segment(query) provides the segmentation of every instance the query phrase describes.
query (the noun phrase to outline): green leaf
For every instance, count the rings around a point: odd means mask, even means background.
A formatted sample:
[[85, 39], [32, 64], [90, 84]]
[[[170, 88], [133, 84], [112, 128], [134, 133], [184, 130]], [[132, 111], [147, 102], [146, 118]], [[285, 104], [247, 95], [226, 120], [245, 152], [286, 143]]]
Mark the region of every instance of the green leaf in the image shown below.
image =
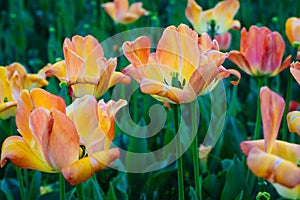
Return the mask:
[[19, 183], [16, 179], [10, 178], [4, 178], [1, 182], [1, 189], [5, 194], [8, 200], [21, 199], [21, 197]]
[[34, 174], [31, 181], [30, 185], [29, 194], [29, 198], [27, 199], [32, 200], [38, 199], [36, 198], [40, 195], [40, 191], [41, 179], [42, 178], [41, 173], [40, 171], [34, 171]]
[[97, 181], [95, 176], [93, 176], [93, 177], [89, 179], [85, 182], [83, 186], [84, 186], [84, 194], [87, 200], [88, 199], [92, 199], [103, 200], [105, 195], [104, 194], [104, 193], [100, 187], [100, 186]]
[[60, 193], [57, 191], [53, 191], [55, 192], [50, 192], [43, 195], [38, 198], [37, 200], [48, 200], [59, 199], [60, 197]]
[[221, 193], [224, 186], [226, 176], [226, 172], [224, 171], [223, 171], [217, 175], [215, 174], [210, 174], [204, 178], [202, 186], [203, 187], [203, 191], [207, 194], [206, 195], [213, 199], [220, 199]]
[[114, 188], [111, 182], [108, 184], [110, 184], [108, 192], [107, 197], [109, 200], [117, 200], [117, 197], [115, 193]]
[[112, 187], [113, 185], [114, 192], [116, 195], [117, 199], [127, 200], [128, 199], [127, 188], [128, 190], [127, 179], [127, 175], [126, 173], [122, 173], [120, 172], [111, 182]]
[[193, 187], [190, 186], [189, 189], [189, 198], [192, 200], [198, 200], [198, 198], [196, 192]]

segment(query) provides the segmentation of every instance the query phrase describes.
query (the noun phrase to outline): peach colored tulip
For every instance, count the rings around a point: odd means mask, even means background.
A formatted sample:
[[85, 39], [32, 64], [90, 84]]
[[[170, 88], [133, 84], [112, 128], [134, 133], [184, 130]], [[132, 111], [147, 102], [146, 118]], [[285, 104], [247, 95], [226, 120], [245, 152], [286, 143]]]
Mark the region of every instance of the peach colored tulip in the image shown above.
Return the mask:
[[240, 144], [242, 151], [247, 157], [247, 164], [249, 168], [256, 176], [264, 178], [273, 184], [279, 194], [286, 198], [291, 198], [295, 199], [300, 197], [300, 170], [297, 165], [299, 163], [300, 155], [300, 145], [289, 143], [284, 141], [276, 140], [285, 106], [284, 98], [272, 91], [267, 87], [262, 87], [260, 93], [262, 117], [264, 135], [264, 139], [262, 140], [245, 141]]
[[187, 9], [186, 7], [185, 13], [187, 18], [192, 24], [194, 28], [197, 32], [201, 34], [205, 32], [208, 33], [210, 32], [210, 26], [211, 20], [214, 20], [216, 24], [215, 27], [216, 34], [224, 34], [230, 29], [240, 29], [240, 22], [233, 19], [240, 6], [239, 2], [236, 0], [225, 0], [218, 3], [214, 8], [204, 11], [202, 9], [194, 0], [188, 0]]
[[214, 38], [218, 42], [220, 50], [226, 50], [230, 47], [231, 41], [231, 34], [228, 32], [224, 33], [226, 34], [220, 35], [215, 35]]
[[294, 62], [293, 61], [290, 65], [290, 71], [293, 76], [298, 83], [299, 85], [300, 83], [300, 62], [298, 61]]
[[125, 76], [119, 72], [114, 72], [117, 64], [117, 58], [112, 58], [107, 60], [104, 56], [103, 48], [96, 38], [90, 35], [83, 37], [77, 35], [71, 38], [73, 39], [66, 38], [63, 45], [64, 55], [65, 60], [57, 62], [53, 65], [49, 65], [47, 70], [44, 71], [47, 76], [56, 76], [60, 81], [64, 81], [68, 83], [71, 87], [74, 93], [75, 97], [81, 97], [86, 94], [94, 94], [97, 98], [104, 94], [108, 89], [114, 85], [119, 82], [126, 84], [130, 83], [130, 78]]
[[106, 104], [101, 100], [98, 104], [94, 96], [85, 96], [77, 100], [68, 107], [68, 111], [72, 111], [70, 119], [66, 114], [66, 108], [63, 99], [48, 92], [41, 89], [33, 89], [30, 93], [26, 90], [22, 91], [18, 104], [16, 122], [20, 136], [12, 136], [7, 138], [2, 145], [1, 160], [2, 168], [8, 160], [19, 167], [33, 169], [53, 173], [61, 171], [68, 182], [73, 185], [78, 184], [88, 179], [96, 172], [110, 165], [113, 161], [119, 157], [119, 150], [115, 148], [109, 149], [110, 143], [114, 136], [114, 115], [126, 102], [123, 100]]
[[261, 76], [265, 75], [270, 76], [275, 76], [283, 70], [288, 67], [291, 61], [291, 56], [286, 58], [282, 65], [281, 65], [283, 54], [284, 56], [285, 44], [281, 35], [277, 32], [273, 32], [266, 27], [251, 26], [248, 33], [244, 27], [241, 32], [240, 51], [233, 50], [229, 54], [228, 59], [235, 63], [238, 67], [248, 74], [252, 76]]
[[286, 34], [289, 41], [292, 45], [296, 42], [300, 43], [300, 18], [292, 17], [291, 17], [287, 19], [285, 26], [286, 30]]
[[41, 77], [40, 74], [28, 74], [23, 66], [19, 63], [15, 62], [8, 66], [4, 67], [0, 66], [0, 118], [5, 119], [11, 116], [14, 116], [16, 112], [17, 100], [19, 99], [19, 95], [22, 89], [29, 89], [37, 87], [40, 87], [48, 85], [46, 79]]
[[[140, 37], [132, 42], [125, 42], [122, 47], [125, 56], [132, 63], [124, 69], [123, 73], [127, 74], [140, 83], [140, 88], [143, 93], [151, 94], [155, 98], [163, 102], [175, 103], [179, 104], [192, 101], [199, 95], [205, 94], [213, 89], [221, 79], [228, 77], [231, 73], [239, 77], [240, 74], [234, 70], [227, 70], [221, 65], [226, 58], [226, 54], [219, 51], [217, 42], [211, 40], [207, 34], [203, 34], [199, 39], [197, 32], [190, 29], [187, 25], [182, 24], [177, 28], [174, 26], [170, 26], [165, 29], [159, 42], [155, 53], [150, 53], [150, 39], [145, 36]], [[232, 82], [237, 84], [239, 82]]]
[[104, 9], [116, 23], [127, 24], [134, 22], [144, 15], [148, 15], [148, 11], [142, 8], [142, 2], [138, 2], [134, 3], [129, 7], [129, 5], [128, 0], [114, 0], [114, 2], [110, 2], [102, 4], [102, 6]]

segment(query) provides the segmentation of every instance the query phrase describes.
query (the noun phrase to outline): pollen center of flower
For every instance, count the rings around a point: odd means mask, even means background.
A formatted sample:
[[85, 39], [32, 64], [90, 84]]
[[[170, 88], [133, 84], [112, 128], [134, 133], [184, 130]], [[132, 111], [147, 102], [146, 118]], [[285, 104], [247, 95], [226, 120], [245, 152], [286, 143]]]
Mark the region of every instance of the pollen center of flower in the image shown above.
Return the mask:
[[[171, 72], [171, 78], [172, 76], [171, 81], [171, 86], [174, 87], [178, 88], [183, 89], [184, 85], [185, 86], [186, 81], [184, 78], [182, 82], [180, 81], [179, 80], [179, 73], [177, 72]], [[164, 79], [164, 83], [168, 85], [169, 85], [167, 81]]]
[[85, 145], [80, 144], [82, 145], [80, 145], [79, 155], [79, 159], [86, 157], [87, 157], [87, 153]]
[[4, 103], [8, 102], [8, 97], [5, 96], [4, 99]]

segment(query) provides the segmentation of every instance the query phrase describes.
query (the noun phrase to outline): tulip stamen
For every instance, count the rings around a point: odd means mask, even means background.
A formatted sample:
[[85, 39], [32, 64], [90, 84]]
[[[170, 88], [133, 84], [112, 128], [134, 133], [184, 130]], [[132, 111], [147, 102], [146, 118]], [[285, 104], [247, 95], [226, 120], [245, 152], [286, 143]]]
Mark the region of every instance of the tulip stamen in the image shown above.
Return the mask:
[[82, 145], [80, 145], [79, 155], [79, 159], [83, 158], [88, 156], [87, 153], [85, 145], [80, 144]]
[[8, 102], [8, 97], [5, 96], [3, 101], [4, 103]]

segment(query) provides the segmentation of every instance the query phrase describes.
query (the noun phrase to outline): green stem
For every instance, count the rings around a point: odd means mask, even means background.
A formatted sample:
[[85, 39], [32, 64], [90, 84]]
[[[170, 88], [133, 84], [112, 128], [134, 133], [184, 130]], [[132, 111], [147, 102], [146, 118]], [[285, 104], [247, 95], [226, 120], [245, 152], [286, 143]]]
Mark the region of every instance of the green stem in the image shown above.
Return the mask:
[[194, 177], [196, 192], [197, 195], [199, 200], [202, 200], [202, 191], [200, 179], [199, 168], [198, 145], [197, 125], [196, 112], [196, 106], [197, 101], [193, 102], [191, 107], [192, 117], [192, 133], [196, 134], [193, 142], [192, 145], [192, 153], [194, 169]]
[[[183, 167], [181, 151], [180, 137], [179, 136], [176, 140], [176, 147], [177, 155], [180, 155], [177, 161], [178, 167], [177, 171], [178, 179], [178, 190], [179, 194], [178, 199], [180, 200], [184, 200], [184, 190], [183, 173]], [[174, 115], [175, 133], [176, 134], [178, 134], [179, 127], [178, 114], [178, 109], [179, 105], [175, 104], [173, 106]]]
[[60, 192], [60, 200], [65, 200], [65, 180], [62, 174], [60, 172], [59, 176], [59, 180]]
[[262, 87], [263, 83], [263, 79], [262, 77], [258, 77], [258, 82], [257, 87], [258, 85], [257, 106], [256, 123], [255, 127], [255, 131], [254, 135], [253, 140], [255, 140], [259, 139], [261, 123], [261, 115], [260, 98], [260, 88]]
[[216, 21], [215, 20], [211, 20], [210, 23], [210, 36], [213, 41], [215, 33], [216, 31]]
[[82, 183], [76, 185], [77, 199], [80, 200], [84, 200], [84, 194], [83, 190]]
[[24, 187], [23, 177], [22, 176], [21, 169], [17, 167], [14, 168], [16, 168], [17, 176], [20, 186], [21, 199], [23, 200], [27, 200], [26, 199]]

